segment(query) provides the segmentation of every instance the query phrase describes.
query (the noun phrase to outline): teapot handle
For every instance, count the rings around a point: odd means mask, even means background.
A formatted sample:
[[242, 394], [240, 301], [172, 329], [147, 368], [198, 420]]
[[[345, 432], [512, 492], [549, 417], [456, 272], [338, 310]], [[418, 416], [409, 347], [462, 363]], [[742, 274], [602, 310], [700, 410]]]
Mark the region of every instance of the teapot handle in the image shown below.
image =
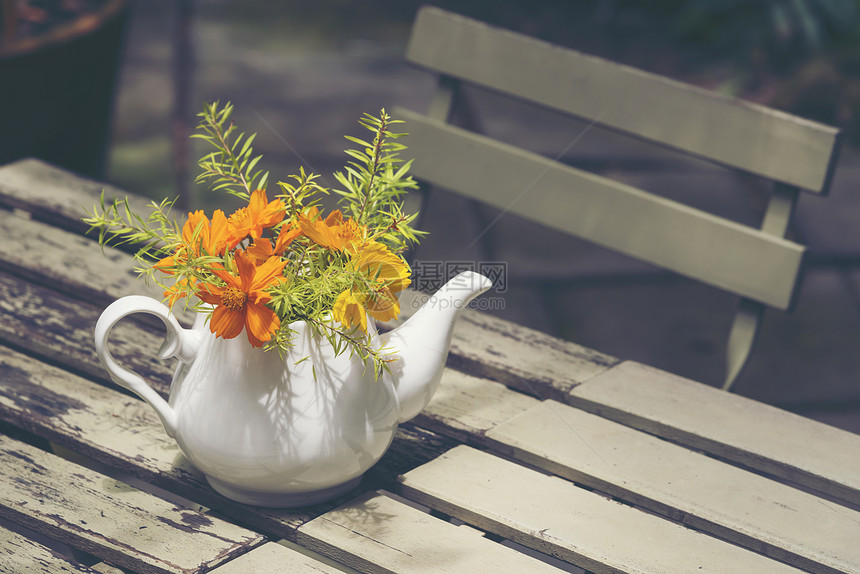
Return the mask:
[[102, 365], [108, 372], [115, 383], [133, 392], [148, 403], [158, 414], [168, 435], [174, 437], [176, 429], [176, 415], [174, 409], [136, 373], [121, 366], [115, 361], [109, 350], [108, 339], [111, 330], [121, 319], [131, 314], [140, 312], [154, 315], [163, 321], [166, 328], [165, 340], [158, 352], [158, 357], [162, 359], [177, 357], [181, 360], [190, 361], [196, 353], [198, 345], [198, 338], [192, 330], [184, 329], [176, 320], [165, 305], [149, 297], [135, 295], [120, 298], [108, 306], [102, 313], [97, 322], [95, 329], [95, 345], [98, 357]]

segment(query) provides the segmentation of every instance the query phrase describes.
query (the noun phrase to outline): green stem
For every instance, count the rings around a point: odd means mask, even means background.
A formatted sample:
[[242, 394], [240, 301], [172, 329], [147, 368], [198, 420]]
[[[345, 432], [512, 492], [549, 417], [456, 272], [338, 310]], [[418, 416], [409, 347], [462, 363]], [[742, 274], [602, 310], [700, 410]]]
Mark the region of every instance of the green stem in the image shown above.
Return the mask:
[[[210, 125], [214, 125], [215, 129], [215, 134], [222, 146], [222, 150], [228, 157], [232, 164], [234, 172], [238, 175], [238, 179], [250, 197], [252, 191], [248, 183], [244, 176], [241, 172], [238, 161], [224, 137], [223, 133], [220, 129], [220, 127], [210, 121]], [[233, 127], [232, 122], [229, 129]]]
[[380, 126], [377, 131], [374, 141], [374, 147], [372, 161], [372, 169], [367, 183], [363, 201], [359, 214], [358, 221], [364, 225], [364, 214], [370, 199], [375, 177], [379, 166], [380, 151], [384, 141], [387, 117], [383, 114], [380, 118]]

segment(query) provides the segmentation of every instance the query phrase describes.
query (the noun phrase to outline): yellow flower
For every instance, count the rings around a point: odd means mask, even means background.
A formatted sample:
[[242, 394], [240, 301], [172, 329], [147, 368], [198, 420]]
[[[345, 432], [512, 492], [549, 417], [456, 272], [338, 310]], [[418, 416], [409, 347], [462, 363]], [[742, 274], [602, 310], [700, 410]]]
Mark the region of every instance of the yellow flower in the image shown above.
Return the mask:
[[388, 321], [398, 317], [400, 310], [399, 301], [396, 294], [404, 289], [411, 283], [409, 267], [402, 258], [392, 252], [383, 244], [373, 241], [365, 244], [353, 256], [350, 266], [361, 275], [363, 280], [339, 295], [333, 309], [333, 317], [346, 328], [360, 326], [366, 333], [366, 312], [379, 321]]
[[365, 309], [361, 302], [357, 299], [352, 291], [348, 289], [342, 292], [336, 300], [332, 312], [333, 318], [345, 327], [360, 326], [362, 330], [366, 332], [367, 328], [367, 322]]
[[401, 257], [392, 252], [384, 245], [375, 241], [370, 241], [361, 247], [354, 258], [353, 264], [362, 274], [376, 282], [383, 284], [391, 290], [391, 292], [396, 293], [408, 287], [411, 283], [409, 267]]

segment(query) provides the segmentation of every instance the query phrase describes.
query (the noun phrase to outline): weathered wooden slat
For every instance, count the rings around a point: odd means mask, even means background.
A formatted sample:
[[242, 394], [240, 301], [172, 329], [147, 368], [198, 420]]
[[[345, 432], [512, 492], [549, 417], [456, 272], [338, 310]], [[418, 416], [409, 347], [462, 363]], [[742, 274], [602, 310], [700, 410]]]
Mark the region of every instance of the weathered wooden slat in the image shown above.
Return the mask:
[[[61, 364], [66, 368], [90, 378], [112, 384], [106, 371], [100, 366], [95, 352], [93, 333], [101, 308], [86, 302], [69, 298], [51, 289], [27, 282], [0, 271], [0, 313], [4, 319], [0, 323], [0, 341], [11, 347], [42, 358], [51, 363]], [[141, 374], [157, 391], [166, 397], [175, 365], [158, 360], [155, 354], [164, 338], [163, 332], [159, 334], [131, 321], [125, 321], [115, 326], [111, 341], [112, 353], [126, 366]]]
[[149, 213], [148, 208], [150, 201], [140, 196], [126, 193], [119, 189], [104, 183], [90, 180], [37, 159], [29, 158], [9, 164], [0, 166], [0, 206], [22, 210], [31, 213], [35, 218], [78, 233], [86, 231], [87, 227], [82, 221], [82, 217], [98, 203], [100, 195], [104, 191], [106, 202], [111, 202], [114, 198], [121, 199], [128, 197], [130, 205], [140, 214], [145, 215]]
[[[416, 178], [523, 216], [555, 229], [584, 238], [602, 246], [780, 309], [791, 308], [796, 294], [796, 279], [799, 273], [805, 248], [801, 245], [609, 179], [576, 169], [498, 141], [402, 109], [397, 115], [407, 122], [409, 134], [403, 140], [413, 161], [411, 171]], [[558, 209], [566, 205], [574, 208]]]
[[363, 572], [396, 573], [457, 572], [488, 573], [559, 572], [551, 566], [487, 539], [476, 533], [472, 534], [381, 494], [368, 494], [324, 515], [301, 527], [298, 534], [298, 542], [304, 546]]
[[[615, 358], [570, 342], [558, 339], [541, 332], [470, 309], [465, 309], [455, 325], [447, 366], [481, 377], [489, 378], [527, 393], [546, 398], [562, 399], [577, 385], [595, 376], [618, 362]], [[431, 296], [415, 291], [407, 290], [401, 293], [400, 300], [403, 320], [410, 316]]]
[[533, 549], [555, 556], [593, 572], [660, 573], [682, 573], [697, 572], [730, 573], [799, 572], [794, 568], [656, 516], [611, 500], [558, 478], [549, 476], [466, 446], [459, 446], [401, 477], [403, 496]]
[[0, 513], [6, 518], [114, 564], [145, 573], [180, 573], [203, 572], [262, 543], [264, 539], [261, 535], [217, 518], [178, 506], [13, 439], [0, 436]]
[[82, 573], [93, 574], [95, 571], [85, 566], [71, 562], [67, 560], [49, 548], [17, 533], [0, 526], [0, 571], [7, 572], [11, 574], [57, 574]]
[[482, 436], [496, 426], [540, 403], [538, 399], [513, 391], [502, 385], [452, 369], [445, 369], [442, 381], [429, 405], [414, 419], [417, 424], [455, 438], [459, 441], [474, 443], [481, 440]]
[[833, 573], [860, 570], [860, 513], [802, 491], [572, 407], [553, 401], [545, 401], [485, 433], [503, 454], [621, 499], [812, 572]]
[[[624, 362], [572, 390], [569, 402], [582, 409], [685, 445], [804, 486], [860, 507], [860, 436], [737, 395], [731, 394], [634, 362]], [[691, 409], [688, 405], [707, 405], [707, 409]]]
[[613, 128], [721, 163], [816, 192], [827, 192], [835, 162], [834, 149], [838, 147], [839, 130], [761, 106], [720, 95], [688, 85], [553, 45], [428, 6], [419, 12], [407, 50], [407, 59], [420, 66], [609, 126]]
[[[294, 539], [297, 526], [334, 507], [335, 502], [297, 510], [278, 510], [249, 507], [224, 498], [209, 487], [204, 478], [181, 454], [175, 442], [166, 435], [157, 416], [151, 408], [141, 401], [0, 346], [0, 420], [19, 427], [122, 472], [237, 519], [267, 534], [280, 538]], [[380, 462], [370, 470], [366, 488], [392, 481], [396, 475], [426, 462], [452, 446], [450, 441], [426, 431], [414, 430], [407, 425], [400, 428], [389, 450]]]
[[[148, 285], [134, 272], [135, 265], [130, 255], [109, 247], [102, 249], [97, 243], [87, 238], [31, 220], [14, 213], [0, 210], [0, 233], [6, 245], [0, 258], [0, 269], [5, 269], [34, 281], [59, 288], [64, 292], [81, 299], [105, 305], [120, 296], [134, 294], [147, 295], [160, 300], [164, 291], [155, 285]], [[183, 309], [180, 303], [176, 311]]]
[[263, 572], [270, 574], [292, 574], [297, 572], [308, 573], [333, 574], [342, 574], [343, 570], [313, 559], [298, 551], [289, 549], [277, 543], [271, 542], [254, 549], [247, 553], [213, 570], [211, 574], [245, 574]]
[[[747, 399], [733, 395], [635, 363], [623, 363], [608, 372], [582, 384], [571, 392], [571, 402], [606, 419], [610, 419], [772, 476], [790, 484], [800, 484], [835, 498], [855, 503], [860, 493], [855, 470], [860, 459], [860, 438], [853, 434]], [[509, 452], [507, 447], [496, 444], [491, 431], [519, 414], [536, 407], [541, 401], [510, 390], [497, 383], [455, 371], [446, 371], [442, 383], [430, 404], [415, 420], [417, 424], [469, 444]], [[699, 410], [688, 405], [707, 405]]]

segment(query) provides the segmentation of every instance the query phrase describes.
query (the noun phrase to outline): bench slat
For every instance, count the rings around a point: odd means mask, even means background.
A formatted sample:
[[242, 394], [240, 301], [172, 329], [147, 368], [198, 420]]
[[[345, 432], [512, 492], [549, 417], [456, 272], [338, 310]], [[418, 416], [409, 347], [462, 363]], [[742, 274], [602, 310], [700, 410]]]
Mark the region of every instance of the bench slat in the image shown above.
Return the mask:
[[833, 150], [838, 144], [839, 130], [751, 103], [729, 98], [685, 84], [550, 44], [434, 8], [424, 8], [418, 14], [407, 51], [407, 60], [424, 67], [571, 114], [665, 145], [814, 192], [827, 192], [835, 162]]
[[[860, 436], [744, 397], [724, 392], [642, 364], [628, 360], [572, 390], [569, 402], [579, 408], [688, 446], [782, 478], [860, 507]], [[691, 409], [686, 405], [707, 405], [706, 409]]]
[[485, 573], [558, 573], [554, 567], [485, 538], [477, 533], [470, 533], [384, 495], [370, 493], [314, 520], [298, 529], [298, 542], [304, 546], [363, 572], [408, 573], [452, 573], [456, 572]]
[[504, 454], [710, 533], [812, 572], [827, 573], [860, 571], [860, 513], [793, 488], [583, 411], [554, 401], [544, 402], [489, 431], [486, 438], [498, 443], [496, 448]]
[[146, 573], [170, 573], [203, 572], [262, 543], [264, 538], [259, 534], [224, 521], [171, 503], [21, 442], [0, 435], [0, 515], [40, 533], [99, 557], [111, 563]]
[[403, 495], [415, 501], [536, 550], [559, 557], [589, 571], [636, 573], [653, 572], [685, 574], [691, 572], [736, 573], [799, 572], [791, 567], [645, 512], [608, 499], [558, 478], [549, 476], [466, 446], [459, 446], [401, 477]]
[[[406, 121], [404, 143], [414, 161], [411, 171], [415, 177], [534, 220], [552, 228], [585, 238], [597, 244], [780, 309], [787, 309], [792, 306], [805, 247], [795, 243], [599, 176], [587, 173], [498, 141], [401, 109], [397, 115]], [[557, 209], [558, 205], [569, 205], [571, 209]]]
[[[791, 484], [798, 484], [855, 505], [860, 501], [860, 436], [748, 399], [734, 395], [633, 362], [626, 362], [571, 390], [570, 400], [573, 405], [600, 416], [761, 472]], [[538, 399], [522, 395], [493, 382], [447, 369], [436, 395], [416, 421], [424, 427], [474, 445], [508, 451], [507, 447], [494, 444], [492, 430], [541, 403]], [[689, 404], [707, 405], [706, 409], [680, 408]]]
[[[0, 342], [46, 359], [52, 363], [61, 362], [65, 367], [94, 380], [113, 385], [107, 373], [99, 363], [95, 351], [92, 329], [102, 309], [84, 302], [70, 299], [48, 288], [25, 282], [0, 270], [0, 310], [4, 318], [0, 323]], [[130, 321], [122, 321], [114, 327], [111, 343], [112, 354], [125, 366], [137, 372], [166, 398], [175, 366], [157, 359], [155, 352], [160, 346], [164, 337], [162, 328], [160, 333], [141, 328], [141, 324]], [[87, 328], [69, 328], [83, 325]]]
[[[12, 213], [0, 210], [0, 234], [4, 239], [6, 247], [0, 261], [0, 269], [6, 269], [36, 282], [51, 286], [62, 285], [63, 290], [72, 296], [105, 306], [120, 296], [134, 294], [147, 295], [160, 301], [163, 297], [163, 290], [154, 284], [148, 284], [137, 275], [132, 257], [122, 251], [108, 247], [102, 248], [94, 240], [57, 228], [52, 228]], [[185, 320], [189, 319], [181, 303], [176, 308], [176, 315]]]
[[14, 573], [43, 574], [60, 574], [76, 573], [93, 574], [95, 571], [85, 566], [68, 561], [49, 548], [17, 533], [0, 526], [0, 564], [5, 572]]
[[213, 570], [211, 574], [245, 574], [261, 572], [268, 574], [292, 574], [296, 572], [327, 574], [342, 574], [343, 570], [313, 559], [298, 551], [287, 548], [277, 543], [271, 542], [258, 547], [243, 555]]
[[103, 190], [107, 204], [115, 198], [122, 200], [128, 195], [130, 206], [140, 214], [148, 213], [148, 207], [151, 201], [141, 196], [126, 193], [110, 185], [85, 178], [37, 159], [29, 158], [0, 166], [0, 205], [23, 210], [32, 213], [34, 217], [60, 227], [82, 233], [87, 227], [81, 219], [85, 214], [85, 210], [91, 211], [98, 202]]

